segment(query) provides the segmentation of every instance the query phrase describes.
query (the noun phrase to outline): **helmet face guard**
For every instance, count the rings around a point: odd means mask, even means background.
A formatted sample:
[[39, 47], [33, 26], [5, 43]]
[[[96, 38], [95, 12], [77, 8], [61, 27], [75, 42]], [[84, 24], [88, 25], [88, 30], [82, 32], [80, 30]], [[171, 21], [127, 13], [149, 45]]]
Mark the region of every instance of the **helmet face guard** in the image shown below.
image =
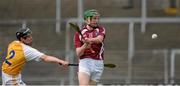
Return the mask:
[[21, 37], [25, 37], [24, 38], [30, 35], [31, 34], [32, 34], [31, 30], [28, 28], [23, 28], [19, 29], [16, 33], [16, 36], [19, 41]]
[[84, 12], [84, 20], [89, 19], [87, 18], [92, 18], [94, 16], [100, 16], [100, 15], [97, 10], [93, 9], [89, 10], [88, 10]]

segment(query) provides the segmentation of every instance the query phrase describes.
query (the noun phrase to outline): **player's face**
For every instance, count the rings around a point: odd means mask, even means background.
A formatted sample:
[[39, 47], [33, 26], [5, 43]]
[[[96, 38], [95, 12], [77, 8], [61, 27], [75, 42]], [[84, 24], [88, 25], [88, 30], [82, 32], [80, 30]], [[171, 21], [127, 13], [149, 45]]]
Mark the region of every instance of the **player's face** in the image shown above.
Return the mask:
[[98, 24], [99, 20], [99, 16], [94, 16], [90, 19], [89, 23], [91, 26], [95, 26], [95, 28]]
[[27, 35], [29, 36], [24, 37], [23, 36], [21, 41], [25, 44], [31, 46], [33, 41], [32, 34]]

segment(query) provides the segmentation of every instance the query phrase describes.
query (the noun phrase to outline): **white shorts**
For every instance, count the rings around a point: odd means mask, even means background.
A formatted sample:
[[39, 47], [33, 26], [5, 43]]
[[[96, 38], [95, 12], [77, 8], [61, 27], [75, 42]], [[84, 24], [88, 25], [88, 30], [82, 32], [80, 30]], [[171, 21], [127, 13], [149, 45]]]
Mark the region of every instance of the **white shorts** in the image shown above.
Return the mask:
[[26, 86], [26, 84], [22, 81], [21, 76], [21, 74], [19, 74], [16, 76], [9, 75], [3, 72], [2, 73], [2, 85], [9, 86], [17, 85], [22, 86]]
[[79, 65], [79, 72], [83, 72], [89, 75], [91, 80], [96, 81], [94, 82], [99, 82], [100, 79], [104, 69], [104, 65], [103, 60], [96, 60], [88, 58], [84, 58], [86, 59], [81, 59]]

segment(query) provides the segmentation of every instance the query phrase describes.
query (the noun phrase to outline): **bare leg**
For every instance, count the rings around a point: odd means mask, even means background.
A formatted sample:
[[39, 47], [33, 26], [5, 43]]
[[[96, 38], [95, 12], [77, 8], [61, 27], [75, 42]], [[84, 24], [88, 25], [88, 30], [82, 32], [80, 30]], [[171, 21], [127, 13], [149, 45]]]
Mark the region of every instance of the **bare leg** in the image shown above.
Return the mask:
[[78, 76], [79, 84], [81, 86], [86, 86], [90, 84], [89, 82], [90, 80], [90, 76], [87, 74], [83, 72], [78, 72]]

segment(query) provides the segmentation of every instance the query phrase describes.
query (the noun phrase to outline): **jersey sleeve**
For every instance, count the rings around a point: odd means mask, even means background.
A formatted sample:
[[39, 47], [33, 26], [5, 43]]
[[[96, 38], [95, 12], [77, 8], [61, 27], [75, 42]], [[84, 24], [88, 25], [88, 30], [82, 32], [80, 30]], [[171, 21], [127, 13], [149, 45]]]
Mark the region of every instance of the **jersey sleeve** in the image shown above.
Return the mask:
[[31, 47], [27, 45], [24, 45], [23, 48], [26, 60], [29, 61], [33, 60], [38, 61], [42, 60], [40, 58], [45, 54], [43, 53], [42, 53], [36, 49]]
[[81, 47], [82, 45], [82, 43], [79, 37], [79, 34], [76, 32], [74, 36], [74, 44], [75, 48]]
[[104, 27], [100, 27], [99, 31], [99, 35], [103, 36], [105, 39], [105, 28]]

